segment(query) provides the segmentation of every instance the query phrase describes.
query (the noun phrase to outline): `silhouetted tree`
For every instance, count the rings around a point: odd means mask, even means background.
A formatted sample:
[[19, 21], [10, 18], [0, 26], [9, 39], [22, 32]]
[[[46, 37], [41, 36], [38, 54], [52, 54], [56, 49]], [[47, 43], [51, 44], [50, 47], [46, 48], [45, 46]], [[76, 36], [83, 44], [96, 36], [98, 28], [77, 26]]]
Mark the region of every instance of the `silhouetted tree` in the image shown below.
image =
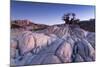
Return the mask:
[[[78, 19], [76, 19], [76, 14], [74, 13], [66, 13], [68, 14], [64, 14], [63, 19], [65, 22], [65, 24], [78, 24], [80, 20]], [[71, 17], [72, 15], [72, 19]]]
[[75, 13], [71, 13], [72, 18], [71, 19], [69, 24], [74, 24], [75, 22], [75, 15], [76, 17]]
[[75, 18], [76, 14], [74, 13], [72, 13], [73, 18], [75, 21]]
[[69, 22], [70, 17], [70, 13], [66, 13], [68, 14], [64, 14], [63, 19], [65, 22], [65, 24], [68, 24]]

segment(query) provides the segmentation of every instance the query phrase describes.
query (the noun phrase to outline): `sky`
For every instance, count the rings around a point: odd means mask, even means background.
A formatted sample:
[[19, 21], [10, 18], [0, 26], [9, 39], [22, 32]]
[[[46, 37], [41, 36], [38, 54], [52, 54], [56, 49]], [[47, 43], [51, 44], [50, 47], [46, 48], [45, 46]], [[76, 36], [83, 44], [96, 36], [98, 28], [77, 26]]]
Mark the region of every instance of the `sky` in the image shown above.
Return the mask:
[[62, 16], [66, 13], [74, 13], [76, 14], [76, 18], [80, 19], [81, 20], [89, 20], [91, 18], [95, 18], [95, 6], [85, 5], [77, 5], [73, 4], [75, 5], [69, 4], [54, 4], [46, 3], [32, 2], [28, 2], [16, 1], [12, 1], [11, 4], [11, 20], [22, 20], [26, 19], [36, 23], [43, 24], [51, 25], [56, 24], [60, 24], [65, 22], [62, 20]]

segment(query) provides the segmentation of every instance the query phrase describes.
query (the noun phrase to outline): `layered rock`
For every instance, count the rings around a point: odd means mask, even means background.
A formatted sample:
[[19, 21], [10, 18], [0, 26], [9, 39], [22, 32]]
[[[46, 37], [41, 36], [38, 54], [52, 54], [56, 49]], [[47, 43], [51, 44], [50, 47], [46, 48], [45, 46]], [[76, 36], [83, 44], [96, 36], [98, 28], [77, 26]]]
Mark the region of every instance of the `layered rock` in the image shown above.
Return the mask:
[[22, 32], [16, 37], [11, 38], [11, 65], [30, 65], [45, 64], [49, 64], [62, 63], [79, 62], [83, 62], [94, 61], [95, 59], [95, 33], [93, 32], [89, 32], [82, 29], [78, 26], [76, 25], [56, 25], [49, 27], [43, 30], [35, 32], [29, 31], [24, 31]]

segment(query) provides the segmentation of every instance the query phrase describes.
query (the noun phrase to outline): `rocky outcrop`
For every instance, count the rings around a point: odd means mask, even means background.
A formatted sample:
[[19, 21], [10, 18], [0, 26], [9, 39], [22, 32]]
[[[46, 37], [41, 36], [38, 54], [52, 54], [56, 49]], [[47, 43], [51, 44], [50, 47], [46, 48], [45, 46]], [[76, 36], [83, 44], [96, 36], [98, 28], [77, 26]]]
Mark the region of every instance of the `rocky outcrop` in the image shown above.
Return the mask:
[[70, 44], [66, 42], [63, 42], [61, 45], [61, 47], [60, 45], [56, 53], [56, 54], [61, 60], [61, 61], [65, 63], [66, 61], [67, 63], [72, 61], [71, 57], [72, 53], [72, 48]]
[[83, 29], [91, 32], [95, 32], [95, 19], [89, 19], [91, 20], [81, 21], [80, 22], [78, 25]]
[[64, 24], [66, 25], [56, 25], [46, 28], [46, 29], [35, 32], [29, 31], [24, 31], [22, 32], [16, 37], [11, 38], [11, 65], [19, 66], [24, 65], [29, 65], [46, 64], [51, 64], [64, 63], [79, 62], [83, 62], [94, 61], [95, 59], [95, 33], [93, 32], [89, 32], [82, 29], [79, 26], [75, 25], [70, 25]]
[[44, 29], [48, 27], [48, 25], [41, 24], [37, 24], [28, 20], [15, 20], [11, 21], [11, 29], [18, 29], [31, 30], [39, 30]]

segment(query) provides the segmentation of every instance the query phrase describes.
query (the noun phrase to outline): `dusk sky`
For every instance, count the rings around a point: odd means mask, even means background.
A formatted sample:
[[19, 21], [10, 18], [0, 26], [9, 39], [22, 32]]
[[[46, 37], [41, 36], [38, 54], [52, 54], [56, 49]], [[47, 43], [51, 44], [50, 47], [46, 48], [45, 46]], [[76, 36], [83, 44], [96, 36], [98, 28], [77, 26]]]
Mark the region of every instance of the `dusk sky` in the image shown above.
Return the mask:
[[80, 19], [81, 20], [87, 20], [91, 18], [95, 18], [95, 6], [78, 5], [66, 4], [48, 4], [44, 3], [28, 2], [16, 1], [12, 1], [11, 4], [11, 20], [21, 20], [26, 19], [32, 21], [36, 23], [45, 24], [53, 25], [54, 24], [60, 24], [65, 22], [62, 20], [62, 15], [63, 17], [64, 13], [69, 13], [71, 12], [76, 14], [76, 17]]

